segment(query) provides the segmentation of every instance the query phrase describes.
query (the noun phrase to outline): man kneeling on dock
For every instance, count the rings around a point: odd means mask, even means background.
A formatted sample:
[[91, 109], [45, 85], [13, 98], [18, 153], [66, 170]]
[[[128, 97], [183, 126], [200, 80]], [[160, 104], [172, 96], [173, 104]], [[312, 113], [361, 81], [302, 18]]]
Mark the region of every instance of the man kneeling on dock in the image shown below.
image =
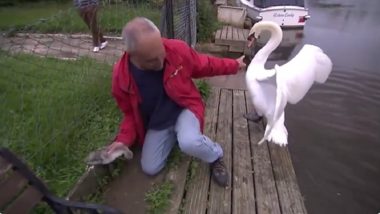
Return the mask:
[[178, 142], [180, 150], [186, 154], [200, 159], [210, 164], [212, 176], [217, 183], [222, 186], [227, 186], [229, 176], [222, 159], [223, 155], [223, 150], [220, 145], [203, 134], [204, 116], [205, 107], [200, 94], [191, 78], [199, 78], [220, 75], [236, 74], [239, 70], [246, 67], [242, 57], [237, 59], [218, 58], [197, 53], [183, 41], [162, 38], [159, 29], [148, 19], [139, 17], [132, 20], [124, 27], [122, 35], [125, 43], [125, 53], [113, 67], [112, 93], [119, 107], [124, 115], [118, 134], [112, 144], [108, 146], [107, 150], [110, 154], [117, 148], [123, 145], [129, 147], [136, 143], [142, 145], [142, 152], [141, 165], [144, 172], [149, 175], [155, 175], [164, 168], [168, 156], [174, 145]]

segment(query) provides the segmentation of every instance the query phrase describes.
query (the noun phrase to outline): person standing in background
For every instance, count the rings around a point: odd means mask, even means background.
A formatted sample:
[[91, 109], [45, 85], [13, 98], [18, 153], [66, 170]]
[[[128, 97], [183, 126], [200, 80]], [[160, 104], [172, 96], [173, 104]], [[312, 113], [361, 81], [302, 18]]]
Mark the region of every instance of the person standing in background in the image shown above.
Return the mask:
[[74, 6], [78, 9], [79, 13], [79, 14], [86, 24], [90, 30], [92, 34], [93, 46], [93, 52], [99, 52], [99, 50], [103, 49], [107, 46], [108, 42], [104, 39], [103, 35], [97, 21], [97, 13], [99, 6], [99, 1], [97, 0], [73, 0]]

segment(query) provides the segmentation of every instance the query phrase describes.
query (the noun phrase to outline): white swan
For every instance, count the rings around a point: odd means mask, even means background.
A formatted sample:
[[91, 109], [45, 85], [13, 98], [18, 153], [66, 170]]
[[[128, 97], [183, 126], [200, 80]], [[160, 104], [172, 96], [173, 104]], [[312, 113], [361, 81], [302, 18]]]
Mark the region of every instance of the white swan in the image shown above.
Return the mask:
[[288, 133], [284, 123], [285, 117], [284, 112], [287, 102], [295, 104], [303, 98], [315, 81], [319, 83], [324, 83], [330, 74], [332, 69], [332, 63], [329, 57], [317, 46], [306, 44], [293, 59], [281, 66], [275, 65], [274, 69], [266, 70], [264, 66], [269, 56], [278, 46], [282, 40], [282, 31], [278, 24], [268, 21], [260, 21], [254, 25], [250, 31], [249, 35], [253, 35], [256, 40], [261, 32], [265, 30], [270, 31], [271, 35], [270, 39], [263, 48], [258, 51], [249, 65], [247, 69], [246, 78], [246, 83], [257, 115], [266, 117], [267, 123], [265, 130], [264, 137], [260, 140], [258, 144], [262, 143], [266, 140], [284, 146], [288, 144]]

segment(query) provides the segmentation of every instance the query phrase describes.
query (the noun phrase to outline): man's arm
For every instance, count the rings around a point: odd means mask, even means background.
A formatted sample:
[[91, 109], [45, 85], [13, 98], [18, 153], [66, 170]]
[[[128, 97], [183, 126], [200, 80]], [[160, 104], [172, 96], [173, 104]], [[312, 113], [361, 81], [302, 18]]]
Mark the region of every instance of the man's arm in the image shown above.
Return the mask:
[[134, 121], [133, 113], [130, 104], [125, 101], [122, 100], [119, 94], [122, 91], [114, 91], [116, 89], [113, 89], [113, 94], [119, 108], [122, 110], [123, 114], [123, 119], [119, 127], [119, 131], [117, 135], [114, 140], [116, 142], [120, 142], [128, 146], [131, 146], [134, 142], [136, 138], [136, 131]]
[[190, 47], [188, 47], [188, 51], [189, 57], [194, 67], [192, 75], [193, 78], [198, 78], [214, 76], [221, 75], [227, 75], [236, 74], [245, 64], [243, 66], [242, 58], [236, 59], [224, 58], [220, 58], [211, 56], [204, 54], [199, 53]]

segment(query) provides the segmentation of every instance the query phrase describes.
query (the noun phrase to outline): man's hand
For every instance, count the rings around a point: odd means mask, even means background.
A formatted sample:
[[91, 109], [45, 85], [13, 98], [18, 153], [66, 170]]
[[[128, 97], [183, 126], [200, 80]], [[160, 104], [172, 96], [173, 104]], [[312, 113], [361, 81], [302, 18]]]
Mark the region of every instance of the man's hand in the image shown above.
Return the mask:
[[120, 142], [115, 142], [110, 145], [106, 147], [103, 147], [95, 151], [91, 152], [90, 153], [85, 160], [85, 162], [89, 165], [103, 165], [108, 164], [112, 162], [117, 158], [121, 156], [125, 156], [123, 157], [127, 159], [132, 159], [133, 157], [133, 153], [129, 149], [127, 146]]
[[244, 69], [247, 67], [246, 63], [244, 61], [245, 55], [244, 55], [239, 58], [235, 60], [238, 62], [239, 66], [239, 70]]
[[116, 141], [114, 142], [108, 146], [107, 146], [106, 150], [108, 154], [110, 154], [126, 146], [121, 142]]

